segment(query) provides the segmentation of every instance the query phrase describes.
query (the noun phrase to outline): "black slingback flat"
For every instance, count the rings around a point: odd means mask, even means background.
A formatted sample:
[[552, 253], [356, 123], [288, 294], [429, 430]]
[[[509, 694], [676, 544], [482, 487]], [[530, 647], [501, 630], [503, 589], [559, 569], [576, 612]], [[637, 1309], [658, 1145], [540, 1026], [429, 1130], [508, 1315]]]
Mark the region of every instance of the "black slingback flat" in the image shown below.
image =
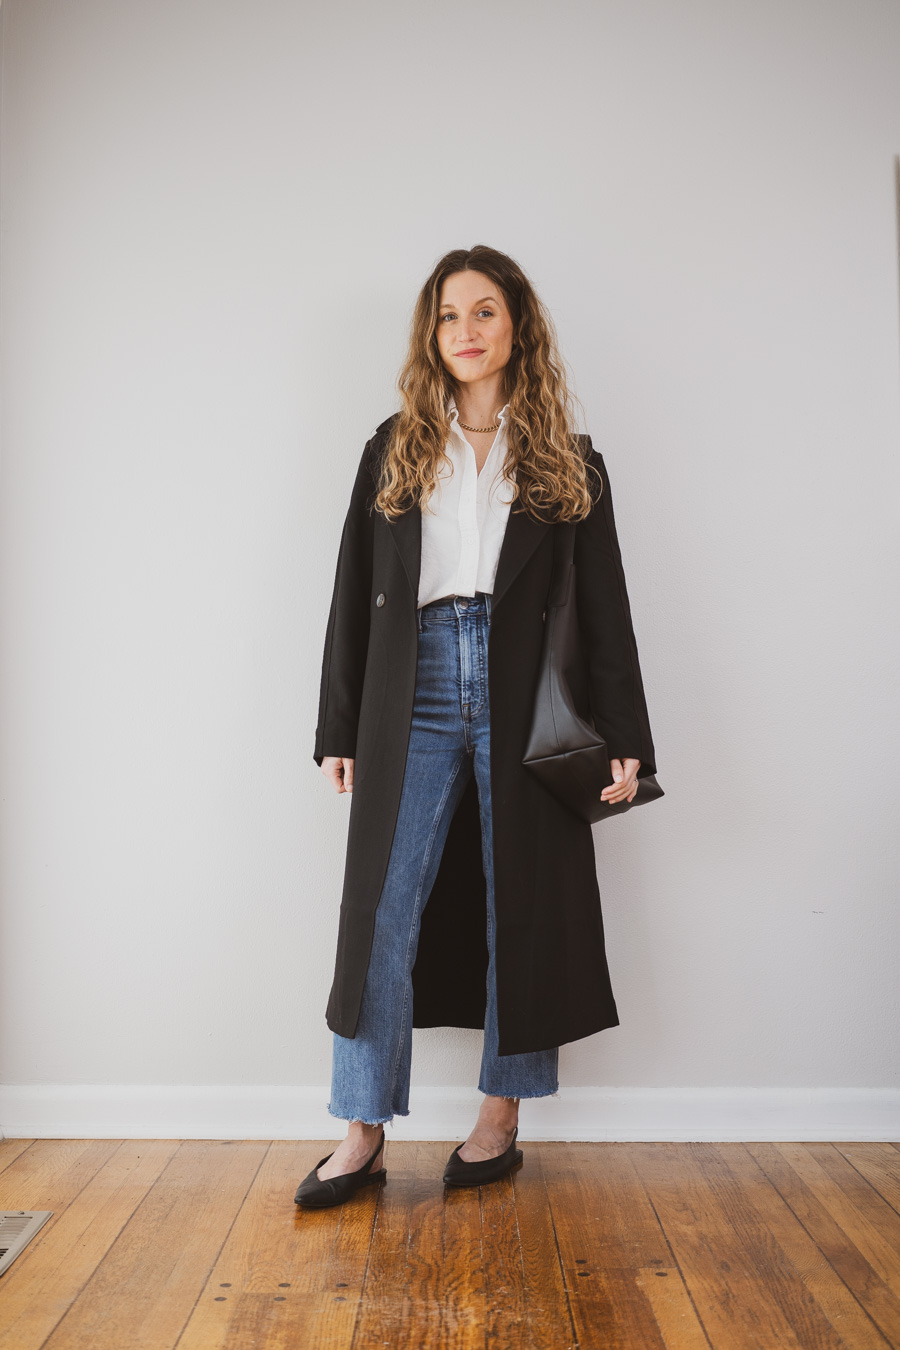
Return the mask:
[[518, 1127], [516, 1126], [509, 1146], [506, 1151], [496, 1157], [474, 1162], [468, 1162], [459, 1158], [459, 1150], [463, 1145], [458, 1145], [453, 1151], [447, 1163], [442, 1179], [446, 1184], [457, 1187], [482, 1185], [500, 1179], [515, 1167], [523, 1162], [523, 1151], [515, 1145]]
[[371, 1182], [379, 1181], [386, 1177], [386, 1170], [384, 1166], [373, 1172], [368, 1171], [384, 1144], [384, 1129], [382, 1128], [379, 1144], [364, 1164], [356, 1171], [322, 1180], [317, 1175], [317, 1170], [334, 1154], [334, 1150], [318, 1162], [300, 1184], [295, 1196], [295, 1203], [308, 1208], [323, 1208], [342, 1203], [361, 1188]]

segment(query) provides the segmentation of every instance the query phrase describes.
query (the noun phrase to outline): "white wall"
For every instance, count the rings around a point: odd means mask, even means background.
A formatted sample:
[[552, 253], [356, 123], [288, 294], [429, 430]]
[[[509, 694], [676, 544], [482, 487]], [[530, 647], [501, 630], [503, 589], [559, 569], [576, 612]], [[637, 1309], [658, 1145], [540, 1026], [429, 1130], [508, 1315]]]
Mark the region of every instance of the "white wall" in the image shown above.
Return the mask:
[[[550, 307], [593, 435], [609, 466], [665, 801], [594, 831], [620, 1027], [562, 1048], [560, 1098], [523, 1107], [523, 1129], [602, 1135], [606, 1087], [627, 1110], [621, 1137], [678, 1137], [663, 1104], [682, 1093], [689, 1137], [729, 1137], [712, 1094], [740, 1137], [754, 1137], [754, 1102], [782, 1139], [839, 1123], [842, 1139], [898, 1127], [897, 729], [898, 267], [893, 156], [900, 150], [899, 10], [887, 0], [641, 3], [334, 4], [5, 0], [2, 6], [2, 833], [1, 1127], [9, 1133], [343, 1132], [325, 1110], [332, 1053], [323, 1013], [332, 973], [349, 799], [335, 797], [312, 760], [321, 653], [341, 523], [362, 443], [396, 406], [394, 387], [415, 292], [444, 250], [486, 241], [520, 259]], [[446, 1131], [451, 1099], [475, 1106], [481, 1032], [416, 1030], [409, 1134]], [[252, 1122], [244, 1106], [264, 1099], [282, 1106]]]

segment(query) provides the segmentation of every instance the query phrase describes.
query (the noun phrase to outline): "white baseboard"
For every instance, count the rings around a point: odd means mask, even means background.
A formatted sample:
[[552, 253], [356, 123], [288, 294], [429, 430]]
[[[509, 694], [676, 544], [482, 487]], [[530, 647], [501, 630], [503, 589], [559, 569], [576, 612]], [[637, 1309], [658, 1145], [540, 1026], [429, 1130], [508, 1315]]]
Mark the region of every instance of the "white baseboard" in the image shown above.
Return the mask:
[[[573, 1141], [900, 1141], [900, 1090], [848, 1088], [600, 1088], [563, 1086], [557, 1096], [522, 1101], [519, 1132], [523, 1140]], [[346, 1125], [327, 1111], [328, 1087], [244, 1087], [13, 1085], [0, 1087], [0, 1138], [340, 1139]], [[459, 1141], [467, 1136], [483, 1096], [473, 1088], [413, 1087], [408, 1117], [396, 1116], [387, 1129], [389, 1139]]]

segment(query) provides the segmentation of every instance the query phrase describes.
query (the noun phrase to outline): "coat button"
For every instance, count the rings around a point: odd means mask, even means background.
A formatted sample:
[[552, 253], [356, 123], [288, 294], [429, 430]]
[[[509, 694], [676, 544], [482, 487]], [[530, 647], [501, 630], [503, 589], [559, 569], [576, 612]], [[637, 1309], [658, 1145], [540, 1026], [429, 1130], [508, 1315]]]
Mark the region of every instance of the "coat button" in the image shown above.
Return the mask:
[[379, 607], [383, 606], [385, 599], [385, 593], [379, 593], [376, 600], [376, 605]]

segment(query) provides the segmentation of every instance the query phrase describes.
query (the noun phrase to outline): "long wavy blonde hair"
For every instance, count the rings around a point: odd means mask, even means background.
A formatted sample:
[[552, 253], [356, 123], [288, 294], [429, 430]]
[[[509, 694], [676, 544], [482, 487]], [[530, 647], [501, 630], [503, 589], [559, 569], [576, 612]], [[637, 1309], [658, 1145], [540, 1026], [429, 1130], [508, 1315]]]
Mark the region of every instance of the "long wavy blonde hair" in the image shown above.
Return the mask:
[[408, 353], [397, 381], [403, 404], [393, 423], [383, 455], [375, 507], [391, 520], [417, 504], [425, 506], [433, 490], [450, 431], [450, 397], [457, 394], [457, 384], [441, 358], [436, 337], [442, 284], [451, 274], [469, 269], [485, 274], [500, 288], [512, 318], [515, 345], [504, 371], [504, 399], [508, 404], [508, 455], [502, 476], [513, 485], [514, 500], [539, 520], [563, 521], [582, 518], [590, 512], [593, 499], [588, 473], [601, 477], [587, 460], [574, 431], [573, 404], [582, 405], [569, 390], [552, 319], [520, 266], [507, 255], [485, 245], [452, 251], [439, 260], [418, 295], [412, 320]]

